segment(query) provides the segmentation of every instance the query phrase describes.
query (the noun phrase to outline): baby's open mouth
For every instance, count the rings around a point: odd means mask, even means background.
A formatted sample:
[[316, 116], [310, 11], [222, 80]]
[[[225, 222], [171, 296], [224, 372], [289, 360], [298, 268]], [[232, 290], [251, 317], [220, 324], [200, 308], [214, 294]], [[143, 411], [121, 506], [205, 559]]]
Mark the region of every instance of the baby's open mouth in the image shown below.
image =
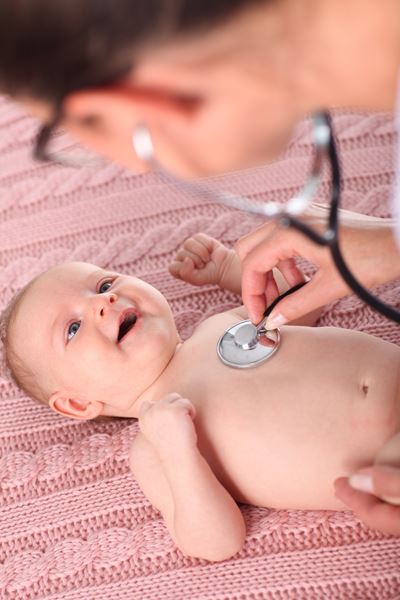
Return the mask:
[[117, 342], [120, 342], [124, 337], [132, 328], [135, 324], [137, 320], [137, 316], [135, 313], [129, 312], [131, 313], [126, 314], [120, 324], [118, 334]]

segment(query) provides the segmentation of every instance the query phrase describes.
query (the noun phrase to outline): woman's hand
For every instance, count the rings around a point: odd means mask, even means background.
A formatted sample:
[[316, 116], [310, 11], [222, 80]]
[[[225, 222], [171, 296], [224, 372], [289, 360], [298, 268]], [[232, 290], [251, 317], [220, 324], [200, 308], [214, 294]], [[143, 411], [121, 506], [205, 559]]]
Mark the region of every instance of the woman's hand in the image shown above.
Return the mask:
[[352, 484], [367, 491], [361, 491], [351, 486], [347, 478], [341, 477], [335, 481], [335, 495], [341, 500], [367, 525], [384, 533], [400, 536], [400, 506], [386, 502], [377, 497], [397, 498], [400, 503], [400, 468], [380, 465], [376, 465], [367, 469], [362, 470], [351, 478]]
[[400, 431], [387, 440], [376, 456], [372, 467], [362, 469], [355, 473], [348, 479], [344, 477], [335, 481], [336, 495], [356, 513], [359, 518], [372, 528], [377, 529], [387, 534], [400, 535]]
[[[235, 248], [242, 261], [242, 296], [252, 322], [260, 322], [266, 306], [274, 300], [273, 288], [268, 285], [271, 280], [271, 269], [277, 266], [291, 287], [302, 281], [302, 276], [295, 263], [295, 258], [300, 256], [317, 266], [317, 270], [309, 283], [301, 289], [281, 301], [269, 317], [267, 325], [271, 328], [293, 320], [315, 309], [350, 293], [349, 289], [337, 271], [328, 248], [317, 245], [296, 230], [280, 228], [275, 222], [269, 222], [241, 239]], [[392, 235], [390, 219], [377, 219], [344, 211], [341, 214], [341, 224], [339, 232], [339, 241], [345, 259], [356, 276], [365, 286], [370, 287], [391, 280], [400, 274], [400, 257]], [[327, 211], [314, 205], [302, 219], [320, 231], [324, 231]]]

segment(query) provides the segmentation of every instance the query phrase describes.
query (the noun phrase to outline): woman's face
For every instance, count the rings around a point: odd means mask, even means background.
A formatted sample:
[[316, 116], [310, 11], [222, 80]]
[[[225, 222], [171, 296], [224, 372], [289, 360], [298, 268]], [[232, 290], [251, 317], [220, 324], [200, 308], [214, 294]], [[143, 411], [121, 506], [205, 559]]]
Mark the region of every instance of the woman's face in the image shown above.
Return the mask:
[[[214, 29], [143, 51], [136, 59], [131, 75], [114, 86], [71, 94], [65, 101], [65, 127], [86, 146], [134, 170], [146, 169], [135, 154], [132, 145], [132, 134], [138, 124], [145, 123], [152, 135], [156, 158], [163, 167], [177, 174], [190, 177], [218, 173], [261, 164], [276, 156], [285, 146], [297, 121], [314, 110], [335, 106], [388, 109], [393, 101], [397, 58], [400, 54], [399, 18], [395, 19], [393, 10], [399, 12], [398, 2], [379, 3], [362, 0], [270, 0], [247, 9], [230, 21]], [[52, 113], [44, 104], [26, 101], [32, 111], [43, 118]]]

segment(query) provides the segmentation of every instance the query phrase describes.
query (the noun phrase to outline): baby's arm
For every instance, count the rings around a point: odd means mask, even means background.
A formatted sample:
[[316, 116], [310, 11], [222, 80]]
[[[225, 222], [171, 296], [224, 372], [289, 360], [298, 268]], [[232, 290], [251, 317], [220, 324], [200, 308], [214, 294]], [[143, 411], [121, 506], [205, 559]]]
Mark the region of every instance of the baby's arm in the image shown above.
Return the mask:
[[[209, 284], [217, 285], [221, 288], [241, 295], [241, 263], [238, 255], [233, 249], [229, 249], [217, 240], [203, 233], [199, 233], [187, 239], [177, 253], [175, 259], [168, 268], [172, 275], [194, 285], [201, 286]], [[274, 269], [274, 276], [269, 283], [275, 296], [287, 290], [289, 286], [278, 269]]]
[[174, 260], [169, 267], [170, 272], [176, 277], [194, 285], [201, 286], [210, 284], [217, 285], [222, 289], [228, 290], [240, 295], [241, 293], [241, 266], [239, 257], [234, 250], [229, 249], [217, 240], [203, 233], [198, 233], [186, 240], [178, 251]]
[[[203, 233], [199, 233], [187, 239], [177, 253], [175, 259], [171, 264], [169, 269], [172, 275], [194, 285], [200, 286], [209, 284], [218, 285], [221, 289], [225, 289], [241, 295], [241, 263], [239, 257], [233, 249], [229, 249], [217, 240]], [[273, 276], [268, 279], [266, 287], [266, 296], [272, 300], [289, 289], [289, 285], [278, 269], [273, 269]], [[323, 310], [319, 308], [309, 314], [303, 316], [292, 323], [296, 325], [314, 325]], [[244, 319], [248, 318], [246, 309], [242, 307], [238, 316]]]
[[145, 402], [141, 408], [139, 423], [141, 431], [134, 442], [130, 454], [130, 466], [141, 488], [150, 501], [161, 513], [174, 541], [184, 554], [213, 561], [219, 561], [231, 557], [241, 549], [246, 535], [243, 517], [236, 503], [227, 491], [219, 482], [197, 448], [197, 437], [193, 423], [194, 407], [189, 401], [174, 393], [155, 403]]

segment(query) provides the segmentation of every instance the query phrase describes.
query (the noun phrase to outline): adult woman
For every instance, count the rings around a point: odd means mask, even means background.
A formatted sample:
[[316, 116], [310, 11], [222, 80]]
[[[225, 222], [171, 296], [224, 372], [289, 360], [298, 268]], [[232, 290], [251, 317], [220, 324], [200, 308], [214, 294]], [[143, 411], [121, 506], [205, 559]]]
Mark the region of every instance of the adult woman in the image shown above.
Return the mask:
[[[93, 0], [2, 0], [0, 8], [0, 87], [15, 96], [48, 124], [40, 136], [36, 154], [43, 157], [53, 127], [60, 122], [87, 146], [134, 169], [144, 168], [132, 150], [131, 136], [138, 125], [144, 122], [151, 132], [158, 162], [165, 168], [185, 176], [212, 173], [262, 163], [282, 149], [295, 122], [309, 112], [332, 106], [356, 106], [365, 109], [392, 110], [395, 102], [397, 73], [400, 60], [400, 6], [397, 0], [216, 0], [205, 1]], [[326, 251], [320, 250], [295, 233], [283, 233], [270, 223], [241, 242], [237, 247], [244, 260], [244, 298], [255, 319], [265, 301], [266, 272], [278, 262], [292, 284], [299, 278], [292, 259], [296, 253], [309, 258], [320, 267], [311, 284], [278, 308], [286, 319], [348, 292], [337, 276]], [[356, 274], [367, 286], [396, 277], [400, 273], [397, 250], [389, 228], [371, 229], [361, 223], [342, 228], [341, 239], [344, 252]], [[337, 493], [372, 526], [400, 535], [400, 509], [353, 490], [341, 480]], [[373, 485], [365, 474], [352, 482], [387, 496], [400, 496], [400, 471], [375, 468]], [[370, 273], [380, 272], [372, 280]]]

